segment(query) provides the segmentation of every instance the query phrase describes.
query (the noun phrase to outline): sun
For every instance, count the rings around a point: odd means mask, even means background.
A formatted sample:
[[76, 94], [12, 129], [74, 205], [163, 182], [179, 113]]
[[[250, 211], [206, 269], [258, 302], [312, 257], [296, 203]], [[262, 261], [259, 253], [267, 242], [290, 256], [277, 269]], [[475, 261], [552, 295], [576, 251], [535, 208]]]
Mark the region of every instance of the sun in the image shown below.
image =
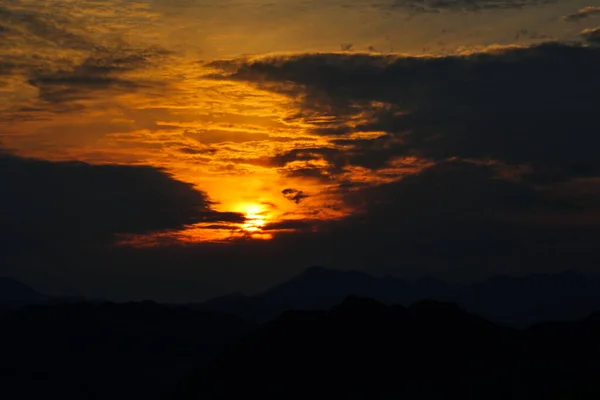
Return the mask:
[[259, 232], [266, 225], [267, 217], [263, 209], [260, 205], [247, 205], [244, 212], [245, 214], [246, 220], [242, 227], [242, 229], [248, 232]]

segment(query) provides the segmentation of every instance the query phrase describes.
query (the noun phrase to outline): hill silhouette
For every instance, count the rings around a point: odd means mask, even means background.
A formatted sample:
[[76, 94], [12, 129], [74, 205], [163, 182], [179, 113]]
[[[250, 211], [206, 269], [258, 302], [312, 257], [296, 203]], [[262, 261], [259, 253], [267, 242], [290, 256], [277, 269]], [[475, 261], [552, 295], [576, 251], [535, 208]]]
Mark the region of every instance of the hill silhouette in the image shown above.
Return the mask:
[[335, 397], [424, 399], [450, 396], [471, 399], [578, 399], [599, 398], [600, 354], [600, 313], [593, 313], [579, 320], [536, 324], [526, 329], [503, 326], [468, 311], [456, 303], [428, 300], [416, 302], [409, 306], [393, 305], [358, 296], [349, 296], [329, 309], [286, 311], [261, 327], [235, 316], [199, 310], [187, 306], [163, 305], [152, 302], [114, 303], [73, 302], [28, 306], [0, 315], [0, 397], [5, 398], [34, 399], [48, 397], [71, 400], [80, 399], [226, 399], [252, 395], [268, 398]]
[[69, 400], [155, 398], [163, 391], [168, 389], [196, 367], [212, 360], [230, 343], [238, 340], [255, 329], [254, 325], [231, 316], [192, 310], [184, 307], [172, 307], [149, 302], [119, 304], [65, 303], [40, 306], [29, 306], [10, 313], [0, 319], [0, 398], [12, 399], [60, 398]]
[[49, 300], [51, 296], [40, 293], [28, 286], [12, 278], [6, 277], [0, 277], [0, 308], [12, 308], [19, 307], [30, 304], [36, 304], [43, 303]]
[[501, 276], [470, 284], [450, 284], [434, 278], [424, 278], [412, 281], [391, 277], [375, 277], [359, 271], [345, 271], [316, 267], [312, 267], [295, 277], [255, 296], [248, 296], [238, 293], [216, 298], [193, 306], [198, 308], [232, 314], [258, 322], [266, 322], [289, 310], [325, 310], [339, 303], [349, 296], [357, 296], [375, 299], [386, 304], [399, 304], [407, 306], [413, 303], [427, 299], [455, 303], [470, 311], [481, 315], [497, 323], [514, 326], [525, 327], [535, 323], [553, 320], [572, 320], [582, 318], [600, 309], [600, 278], [571, 271], [554, 274], [539, 274], [522, 277]]
[[498, 326], [453, 304], [432, 301], [420, 302], [410, 307], [388, 306], [373, 300], [352, 297], [328, 311], [289, 311], [269, 323], [226, 353], [213, 364], [196, 372], [168, 399], [225, 399], [256, 395], [263, 399], [296, 398], [367, 398], [380, 399], [395, 398], [418, 399], [442, 398], [483, 399], [591, 399], [600, 397], [600, 366], [596, 361], [600, 353], [600, 345], [597, 340], [600, 329], [599, 314], [580, 321], [537, 325], [525, 330]]

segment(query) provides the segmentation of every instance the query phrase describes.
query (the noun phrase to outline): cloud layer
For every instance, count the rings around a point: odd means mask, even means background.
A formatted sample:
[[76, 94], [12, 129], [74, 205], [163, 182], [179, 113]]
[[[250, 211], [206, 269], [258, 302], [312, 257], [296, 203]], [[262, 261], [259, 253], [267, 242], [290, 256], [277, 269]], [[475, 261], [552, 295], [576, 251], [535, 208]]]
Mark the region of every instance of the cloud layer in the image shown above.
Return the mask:
[[112, 165], [92, 165], [80, 162], [51, 162], [3, 154], [0, 158], [0, 173], [3, 178], [1, 206], [4, 211], [0, 219], [2, 227], [3, 247], [5, 251], [11, 248], [6, 243], [17, 243], [35, 247], [28, 239], [53, 243], [63, 246], [76, 246], [82, 243], [95, 243], [113, 240], [116, 234], [133, 233], [146, 233], [164, 230], [175, 230], [199, 222], [244, 222], [244, 216], [234, 213], [221, 213], [213, 210], [212, 203], [205, 194], [194, 189], [190, 184], [175, 180], [165, 172], [152, 167]]
[[600, 14], [600, 7], [596, 6], [589, 6], [581, 9], [574, 13], [565, 16], [561, 19], [566, 22], [579, 22], [582, 20], [587, 19]]
[[[541, 0], [411, 1], [262, 1], [143, 1], [9, 0], [0, 5], [0, 139], [3, 145], [31, 158], [0, 156], [3, 190], [3, 256], [9, 255], [8, 269], [25, 270], [21, 257], [38, 259], [36, 277], [46, 271], [65, 271], [63, 260], [71, 257], [68, 271], [93, 286], [104, 279], [105, 287], [146, 296], [148, 286], [170, 298], [210, 293], [261, 287], [315, 263], [401, 274], [476, 275], [481, 272], [552, 269], [565, 262], [591, 266], [600, 226], [600, 170], [597, 121], [600, 54], [594, 21], [598, 6]], [[112, 245], [125, 234], [129, 244], [155, 246], [142, 248]], [[83, 278], [91, 270], [103, 279]], [[115, 282], [129, 279], [128, 289]]]
[[581, 32], [581, 34], [586, 41], [587, 42], [591, 44], [598, 45], [600, 45], [600, 27], [595, 27], [597, 28], [586, 29]]
[[[452, 157], [467, 159], [492, 160], [512, 165], [526, 166], [551, 175], [556, 179], [573, 176], [593, 176], [600, 171], [600, 166], [594, 150], [600, 143], [595, 127], [599, 88], [596, 67], [600, 61], [599, 49], [554, 43], [531, 47], [503, 48], [465, 55], [444, 57], [403, 57], [360, 54], [310, 54], [279, 58], [268, 58], [241, 64], [228, 78], [254, 82], [265, 88], [300, 98], [299, 108], [304, 111], [295, 118], [306, 121], [306, 113], [330, 119], [327, 123], [315, 124], [317, 134], [335, 138], [332, 142], [347, 148], [318, 148], [296, 149], [273, 158], [280, 164], [323, 157], [328, 162], [329, 168], [344, 164], [376, 169], [386, 166], [396, 158], [415, 156], [436, 162]], [[354, 140], [350, 135], [383, 132], [378, 138]]]

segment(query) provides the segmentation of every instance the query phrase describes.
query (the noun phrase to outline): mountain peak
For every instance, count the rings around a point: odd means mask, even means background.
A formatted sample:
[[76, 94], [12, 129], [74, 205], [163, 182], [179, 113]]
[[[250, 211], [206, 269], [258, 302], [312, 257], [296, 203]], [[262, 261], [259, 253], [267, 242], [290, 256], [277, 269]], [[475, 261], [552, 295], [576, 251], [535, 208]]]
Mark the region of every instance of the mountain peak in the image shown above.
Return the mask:
[[36, 291], [27, 285], [13, 278], [7, 277], [0, 277], [0, 304], [11, 307], [24, 305], [30, 303], [34, 303], [46, 301], [49, 297]]

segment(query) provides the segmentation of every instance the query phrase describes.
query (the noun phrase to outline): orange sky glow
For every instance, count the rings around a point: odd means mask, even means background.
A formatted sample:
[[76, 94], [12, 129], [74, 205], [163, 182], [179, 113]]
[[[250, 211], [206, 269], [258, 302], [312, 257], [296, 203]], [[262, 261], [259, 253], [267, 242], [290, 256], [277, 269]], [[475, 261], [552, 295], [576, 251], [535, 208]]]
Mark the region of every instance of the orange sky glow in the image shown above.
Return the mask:
[[[249, 0], [240, 3], [162, 0], [131, 2], [126, 1], [24, 0], [0, 4], [0, 21], [8, 32], [0, 45], [0, 54], [10, 66], [10, 74], [0, 74], [0, 143], [17, 154], [52, 160], [79, 160], [97, 164], [150, 165], [163, 168], [175, 177], [207, 193], [217, 211], [242, 213], [247, 219], [243, 224], [194, 224], [181, 231], [124, 239], [124, 243], [148, 244], [167, 238], [183, 241], [225, 241], [235, 238], [269, 239], [286, 230], [264, 229], [277, 221], [300, 219], [335, 219], [359, 211], [344, 203], [334, 188], [342, 182], [374, 185], [394, 180], [427, 166], [426, 161], [408, 157], [393, 159], [387, 168], [376, 171], [348, 164], [337, 176], [314, 176], [298, 173], [316, 167], [327, 167], [330, 162], [316, 153], [289, 163], [276, 164], [273, 158], [285, 152], [327, 147], [344, 150], [344, 145], [318, 133], [318, 129], [336, 127], [336, 115], [301, 116], [300, 98], [241, 81], [213, 78], [220, 71], [215, 60], [271, 57], [307, 52], [340, 52], [340, 43], [353, 43], [352, 51], [359, 52], [434, 56], [479, 51], [489, 45], [511, 45], [516, 31], [525, 25], [541, 34], [528, 38], [525, 45], [556, 37], [573, 38], [581, 29], [560, 22], [559, 17], [585, 3], [560, 3], [517, 13], [510, 11], [480, 15], [423, 14], [415, 17], [408, 11], [374, 7], [368, 1], [355, 1], [352, 8], [333, 1], [317, 5], [287, 0], [275, 3]], [[85, 87], [77, 78], [82, 70], [98, 73], [97, 80]], [[346, 124], [368, 124], [369, 113], [362, 111]], [[349, 139], [376, 138], [384, 133], [375, 131], [345, 137]], [[303, 194], [296, 202], [282, 194], [287, 188]], [[104, 63], [110, 63], [111, 74], [103, 74]], [[33, 69], [40, 76], [34, 84], [30, 77]], [[441, 32], [448, 32], [442, 43], [438, 38]], [[374, 108], [387, 106], [373, 103]]]

